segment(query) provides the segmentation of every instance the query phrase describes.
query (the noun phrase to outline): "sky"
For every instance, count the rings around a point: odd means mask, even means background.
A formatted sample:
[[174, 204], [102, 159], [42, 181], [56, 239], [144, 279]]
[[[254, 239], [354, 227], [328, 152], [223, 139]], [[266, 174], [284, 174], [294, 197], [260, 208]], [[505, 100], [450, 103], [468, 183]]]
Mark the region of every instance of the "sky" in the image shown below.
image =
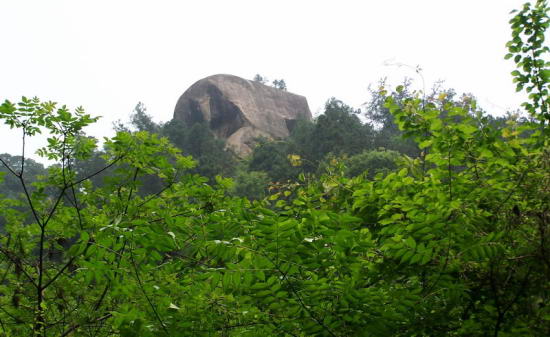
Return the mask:
[[[406, 0], [270, 1], [254, 0], [148, 1], [0, 0], [0, 35], [2, 43], [0, 54], [0, 100], [18, 101], [22, 95], [58, 102], [72, 108], [82, 105], [89, 114], [102, 117], [98, 123], [88, 128], [87, 133], [99, 138], [113, 135], [112, 123], [117, 120], [126, 120], [138, 102], [143, 102], [156, 122], [171, 120], [177, 99], [193, 82], [210, 75], [224, 73], [251, 79], [258, 73], [271, 79], [284, 79], [289, 91], [305, 96], [314, 115], [321, 113], [324, 103], [333, 96], [357, 108], [369, 99], [368, 87], [384, 77], [395, 85], [410, 76], [419, 87], [429, 89], [437, 80], [443, 80], [446, 87], [476, 95], [483, 109], [498, 115], [518, 108], [524, 97], [516, 92], [510, 76], [514, 62], [504, 60], [505, 44], [510, 38], [509, 19], [511, 10], [519, 7], [527, 0]], [[20, 154], [20, 134], [0, 124], [0, 153]], [[44, 138], [38, 138], [29, 142], [30, 152], [43, 145]], [[413, 69], [421, 67], [423, 80]]]

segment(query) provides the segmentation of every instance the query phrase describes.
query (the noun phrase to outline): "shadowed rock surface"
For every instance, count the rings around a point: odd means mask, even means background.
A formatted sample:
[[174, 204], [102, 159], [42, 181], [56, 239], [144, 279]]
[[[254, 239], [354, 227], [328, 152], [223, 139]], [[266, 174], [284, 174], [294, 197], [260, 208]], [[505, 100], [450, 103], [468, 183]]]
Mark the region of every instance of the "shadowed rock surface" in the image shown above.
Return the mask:
[[270, 139], [281, 139], [289, 136], [289, 132], [298, 119], [311, 119], [311, 114], [305, 97], [231, 75], [220, 74], [207, 77], [196, 82], [179, 98], [174, 111], [174, 119], [184, 121], [188, 126], [198, 122], [206, 122], [217, 137], [226, 140], [227, 147], [231, 148], [237, 155], [244, 157], [252, 151], [258, 137], [264, 137]]

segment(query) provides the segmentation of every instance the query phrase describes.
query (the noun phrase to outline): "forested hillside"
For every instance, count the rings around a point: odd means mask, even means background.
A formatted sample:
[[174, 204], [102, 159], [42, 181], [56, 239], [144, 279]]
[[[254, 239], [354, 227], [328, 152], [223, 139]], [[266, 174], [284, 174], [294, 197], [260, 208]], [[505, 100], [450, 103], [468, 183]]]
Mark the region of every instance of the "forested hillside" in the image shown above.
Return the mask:
[[26, 152], [0, 155], [0, 336], [517, 336], [550, 336], [550, 65], [545, 35], [550, 24], [548, 4], [543, 0], [516, 10], [511, 19], [512, 36], [506, 57], [517, 66], [512, 76], [518, 90], [530, 93], [522, 111], [496, 119], [478, 107], [474, 97], [438, 87], [429, 92], [414, 91], [409, 80], [393, 89], [381, 81], [361, 111], [331, 98], [318, 118], [298, 123], [285, 141], [262, 140], [247, 159], [237, 159], [203, 123], [187, 127], [175, 121], [156, 124], [139, 103], [129, 122], [116, 124], [117, 134], [99, 147], [97, 140], [82, 132], [87, 126], [100, 121], [80, 108], [72, 110], [55, 103], [26, 98], [17, 103], [6, 101], [0, 106], [0, 121], [19, 131], [24, 141], [41, 133], [49, 135], [38, 155], [55, 163], [46, 168], [29, 158]]

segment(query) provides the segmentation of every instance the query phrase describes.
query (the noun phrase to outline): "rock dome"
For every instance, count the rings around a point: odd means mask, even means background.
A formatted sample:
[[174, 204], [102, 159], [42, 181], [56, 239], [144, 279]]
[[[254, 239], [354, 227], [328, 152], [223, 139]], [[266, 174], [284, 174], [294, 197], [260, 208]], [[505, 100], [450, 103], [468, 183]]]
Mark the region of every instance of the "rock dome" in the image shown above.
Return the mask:
[[311, 114], [305, 97], [232, 75], [219, 74], [207, 77], [196, 82], [184, 92], [177, 102], [174, 113], [174, 119], [182, 121], [189, 126], [198, 122], [206, 122], [217, 137], [226, 140], [226, 146], [242, 157], [248, 155], [252, 150], [258, 138], [263, 137], [270, 139], [282, 139], [288, 136], [296, 121], [302, 119], [311, 119]]

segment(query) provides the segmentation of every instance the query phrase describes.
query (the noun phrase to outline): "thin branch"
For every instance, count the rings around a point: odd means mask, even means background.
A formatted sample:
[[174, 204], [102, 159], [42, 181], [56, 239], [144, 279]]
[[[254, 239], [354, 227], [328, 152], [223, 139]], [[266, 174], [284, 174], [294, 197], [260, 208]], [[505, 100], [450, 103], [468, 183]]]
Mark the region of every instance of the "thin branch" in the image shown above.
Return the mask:
[[4, 161], [0, 156], [0, 163], [10, 171], [10, 173], [17, 177], [19, 177], [19, 175]]
[[25, 156], [25, 134], [26, 136], [25, 130], [26, 126], [27, 125], [23, 124], [23, 128], [22, 143], [22, 149], [21, 164], [21, 168], [20, 172], [19, 177], [22, 178], [24, 172]]
[[74, 256], [53, 276], [42, 288], [44, 290], [47, 288], [60, 277], [67, 268], [73, 263], [76, 258], [76, 256]]
[[150, 306], [156, 318], [159, 322], [162, 328], [167, 335], [169, 335], [169, 333], [165, 325], [165, 324], [160, 316], [153, 303], [147, 294], [143, 286], [143, 284], [140, 277], [138, 272], [137, 265], [136, 265], [133, 253], [133, 249], [130, 249], [130, 256], [133, 268], [136, 276], [136, 280], [138, 281], [138, 285], [140, 289]]
[[53, 216], [60, 202], [65, 194], [66, 190], [69, 186], [65, 185], [64, 186], [61, 190], [56, 200], [54, 205], [48, 214], [48, 215], [44, 221], [43, 222], [41, 227], [45, 228]]
[[19, 266], [19, 267], [22, 272], [35, 287], [37, 288], [38, 286], [33, 278], [25, 271], [24, 266], [21, 261], [20, 259], [17, 259], [11, 256], [11, 252], [4, 248], [0, 247], [0, 252], [1, 252], [16, 265]]
[[[73, 205], [76, 210], [78, 218], [79, 226], [82, 231], [83, 229], [83, 223], [79, 205], [78, 206], [78, 201], [74, 186], [75, 185], [71, 185], [70, 188], [74, 200], [74, 204]], [[69, 170], [72, 171], [72, 168], [69, 160], [68, 164]], [[66, 198], [69, 199], [70, 201], [70, 198]]]
[[524, 290], [527, 289], [527, 284], [529, 280], [529, 277], [531, 273], [533, 267], [529, 267], [529, 268], [521, 283], [521, 285], [518, 289], [518, 290], [513, 299], [503, 310], [503, 315], [511, 308], [513, 304], [515, 304]]
[[274, 265], [275, 267], [283, 277], [283, 278], [300, 303], [300, 306], [307, 312], [311, 319], [312, 319], [318, 324], [326, 330], [331, 336], [336, 337], [336, 335], [332, 332], [330, 328], [324, 324], [321, 320], [316, 317], [304, 302], [302, 298], [287, 277], [287, 274], [280, 270], [278, 266]]
[[20, 324], [24, 322], [24, 321], [16, 317], [12, 314], [7, 311], [4, 307], [0, 306], [0, 310], [2, 311], [8, 316], [13, 319], [16, 324]]
[[[63, 333], [62, 333], [60, 337], [65, 337], [77, 329], [81, 327], [81, 324], [76, 324], [72, 326]], [[109, 313], [105, 314], [105, 315], [98, 318], [94, 320], [89, 322], [90, 323], [98, 323], [103, 321], [113, 316], [111, 315], [113, 314]]]
[[40, 218], [37, 213], [28, 190], [24, 179], [22, 175], [16, 175], [19, 179], [24, 191], [25, 197], [34, 216], [35, 220], [40, 227], [42, 227], [42, 222]]
[[68, 187], [75, 186], [87, 180], [88, 180], [101, 173], [115, 165], [115, 164], [126, 156], [122, 155], [119, 157], [118, 157], [109, 164], [101, 169], [89, 175], [74, 182], [69, 185], [68, 186]]
[[174, 182], [171, 182], [163, 187], [161, 190], [152, 195], [142, 202], [143, 203], [138, 204], [137, 208], [139, 208], [146, 204], [152, 200], [157, 198], [165, 191], [170, 188], [174, 185]]

